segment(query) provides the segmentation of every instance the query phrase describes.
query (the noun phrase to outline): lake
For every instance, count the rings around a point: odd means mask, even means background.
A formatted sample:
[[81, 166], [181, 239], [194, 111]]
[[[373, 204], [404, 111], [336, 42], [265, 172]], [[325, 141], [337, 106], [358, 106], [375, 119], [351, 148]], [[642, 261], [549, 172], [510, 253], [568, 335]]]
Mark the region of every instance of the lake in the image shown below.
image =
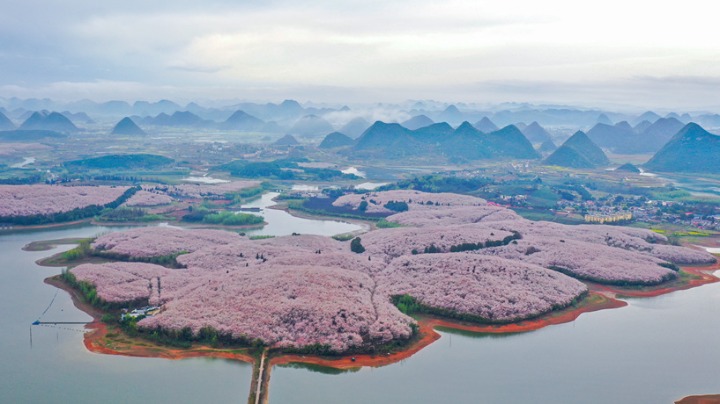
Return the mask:
[[[568, 403], [667, 403], [689, 394], [720, 393], [720, 348], [720, 283], [653, 298], [631, 299], [629, 307], [584, 314], [573, 322], [522, 334], [495, 336], [442, 332], [442, 338], [412, 357], [393, 365], [332, 375], [302, 368], [274, 367], [270, 384], [270, 403]], [[22, 252], [21, 247], [32, 241], [73, 237], [87, 237], [122, 229], [87, 225], [80, 227], [0, 234], [0, 253], [3, 258], [0, 303], [4, 309], [4, 323], [0, 331], [0, 403], [93, 402], [161, 403], [246, 402], [250, 384], [251, 368], [248, 364], [218, 359], [167, 360], [100, 355], [87, 352], [82, 342], [82, 326], [33, 326], [30, 342], [31, 325], [55, 298], [42, 321], [90, 321], [90, 317], [75, 308], [66, 293], [43, 283], [44, 278], [59, 273], [61, 269], [39, 267], [33, 262], [70, 246], [39, 252]], [[274, 194], [267, 194], [245, 207], [260, 207], [269, 225], [253, 234], [334, 234], [352, 229], [355, 225], [329, 220], [297, 219], [280, 210], [267, 209]]]
[[417, 354], [395, 365], [334, 375], [278, 366], [272, 370], [270, 403], [368, 403], [372, 402], [417, 403], [668, 403], [687, 395], [720, 392], [720, 350], [718, 344], [720, 333], [720, 282], [655, 298], [631, 299], [628, 307], [580, 315], [576, 321], [526, 333], [510, 335], [471, 335], [454, 332], [442, 332], [442, 338]]
[[0, 284], [0, 305], [3, 309], [3, 324], [0, 328], [0, 403], [43, 403], [154, 402], [159, 403], [246, 402], [252, 368], [249, 364], [216, 359], [194, 359], [178, 361], [101, 355], [88, 352], [83, 345], [83, 326], [32, 326], [32, 346], [30, 342], [31, 323], [37, 319], [55, 296], [55, 301], [42, 319], [46, 321], [91, 321], [90, 317], [74, 307], [68, 294], [42, 282], [44, 278], [59, 273], [61, 269], [40, 267], [35, 264], [36, 260], [70, 247], [57, 248], [51, 251], [25, 252], [20, 249], [31, 241], [75, 237], [90, 237], [102, 233], [119, 229], [94, 226], [85, 226], [70, 229], [7, 233], [0, 235], [0, 255], [3, 259], [0, 271], [3, 280]]

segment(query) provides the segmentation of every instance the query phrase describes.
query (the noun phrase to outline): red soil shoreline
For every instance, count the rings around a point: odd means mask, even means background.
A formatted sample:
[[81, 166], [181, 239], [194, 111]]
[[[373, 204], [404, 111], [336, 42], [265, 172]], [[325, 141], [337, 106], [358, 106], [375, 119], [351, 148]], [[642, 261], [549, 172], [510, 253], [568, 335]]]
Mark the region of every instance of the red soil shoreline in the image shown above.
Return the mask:
[[676, 291], [685, 290], [704, 285], [714, 283], [720, 281], [720, 279], [711, 273], [712, 272], [720, 270], [720, 260], [716, 263], [709, 266], [682, 267], [683, 271], [688, 273], [697, 277], [696, 279], [690, 279], [681, 284], [673, 284], [657, 288], [639, 289], [630, 289], [607, 286], [608, 285], [592, 284], [590, 286], [591, 290], [602, 292], [611, 293], [618, 297], [655, 297]]
[[[708, 272], [720, 269], [720, 263], [711, 266], [701, 267], [687, 267], [682, 269], [699, 277], [680, 284], [645, 290], [624, 289], [605, 285], [589, 284], [590, 293], [584, 301], [573, 307], [532, 319], [510, 324], [498, 325], [481, 325], [423, 315], [418, 320], [420, 338], [401, 351], [384, 354], [362, 354], [341, 356], [334, 358], [295, 354], [274, 356], [269, 359], [268, 367], [291, 363], [303, 363], [323, 366], [343, 370], [364, 367], [381, 367], [407, 359], [440, 338], [440, 334], [434, 329], [438, 327], [480, 333], [514, 333], [534, 331], [548, 326], [575, 321], [581, 314], [627, 306], [627, 302], [618, 299], [617, 296], [640, 297], [652, 297], [720, 281], [720, 279]], [[92, 316], [95, 321], [87, 326], [92, 331], [85, 334], [84, 344], [89, 351], [101, 354], [176, 359], [199, 357], [211, 357], [237, 360], [254, 364], [255, 359], [249, 354], [231, 352], [206, 346], [200, 346], [187, 349], [181, 349], [156, 346], [152, 347], [133, 345], [127, 350], [118, 350], [104, 345], [109, 330], [106, 325], [99, 321], [102, 315], [99, 310], [81, 301], [77, 292], [55, 277], [46, 278], [46, 282], [70, 293], [75, 306]]]
[[171, 359], [175, 360], [198, 357], [210, 357], [237, 360], [253, 364], [255, 360], [251, 355], [220, 350], [207, 346], [198, 346], [188, 349], [181, 349], [165, 347], [132, 346], [132, 351], [120, 351], [109, 347], [103, 344], [108, 334], [108, 328], [106, 324], [100, 321], [102, 312], [81, 300], [77, 292], [56, 277], [45, 278], [46, 283], [61, 289], [69, 293], [75, 306], [79, 309], [93, 317], [93, 322], [85, 326], [92, 331], [85, 333], [84, 345], [90, 352], [102, 354], [136, 357], [159, 358]]
[[675, 404], [720, 404], [720, 394], [713, 394], [709, 395], [698, 395], [688, 396], [676, 401], [675, 400]]

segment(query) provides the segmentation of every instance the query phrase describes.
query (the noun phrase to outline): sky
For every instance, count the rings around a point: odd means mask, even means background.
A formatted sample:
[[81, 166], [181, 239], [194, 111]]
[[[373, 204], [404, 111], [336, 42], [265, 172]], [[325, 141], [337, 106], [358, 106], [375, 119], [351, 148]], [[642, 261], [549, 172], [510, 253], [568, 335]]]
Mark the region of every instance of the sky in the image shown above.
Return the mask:
[[430, 99], [451, 102], [496, 103], [509, 102], [549, 103], [633, 110], [703, 110], [720, 112], [720, 29], [711, 0], [686, 0], [667, 8], [662, 3], [640, 0], [567, 1], [499, 0], [325, 1], [189, 1], [185, 0], [65, 1], [0, 0], [0, 97], [109, 100], [170, 99], [181, 101], [220, 99], [275, 101], [290, 98], [305, 101], [336, 103], [397, 102], [409, 99]]

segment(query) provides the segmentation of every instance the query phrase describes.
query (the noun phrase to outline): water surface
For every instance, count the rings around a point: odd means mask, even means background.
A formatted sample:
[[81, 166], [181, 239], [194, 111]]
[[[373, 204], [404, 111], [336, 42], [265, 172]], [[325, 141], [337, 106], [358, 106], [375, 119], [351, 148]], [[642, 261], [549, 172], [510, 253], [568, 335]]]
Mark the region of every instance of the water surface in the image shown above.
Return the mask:
[[671, 403], [685, 395], [720, 392], [720, 284], [717, 283], [650, 299], [631, 299], [629, 307], [584, 314], [573, 322], [522, 334], [500, 336], [474, 335], [443, 332], [440, 340], [400, 363], [380, 368], [364, 368], [357, 372], [332, 375], [294, 368], [276, 367], [272, 372], [270, 403], [281, 403], [596, 403]]
[[87, 351], [82, 343], [84, 326], [32, 326], [32, 344], [30, 323], [39, 318], [54, 297], [54, 302], [42, 319], [46, 321], [91, 321], [90, 317], [74, 307], [68, 294], [43, 283], [43, 279], [61, 272], [59, 268], [38, 267], [34, 261], [72, 246], [66, 246], [49, 251], [31, 252], [21, 251], [23, 246], [33, 241], [71, 237], [90, 237], [102, 233], [121, 229], [88, 225], [82, 227], [26, 232], [4, 233], [0, 235], [0, 277], [0, 305], [3, 309], [3, 323], [0, 329], [0, 403], [82, 403], [115, 402], [148, 403], [245, 402], [249, 390], [251, 367], [245, 363], [214, 359], [193, 359], [174, 361], [161, 359], [135, 358], [95, 354]]
[[357, 231], [363, 229], [363, 226], [346, 222], [334, 220], [322, 220], [301, 218], [293, 216], [285, 211], [267, 208], [276, 204], [271, 200], [280, 194], [276, 193], [266, 193], [260, 198], [250, 203], [242, 205], [243, 208], [260, 208], [259, 215], [263, 216], [268, 224], [261, 229], [246, 231], [246, 235], [272, 235], [276, 236], [291, 235], [292, 233], [307, 234], [330, 236]]

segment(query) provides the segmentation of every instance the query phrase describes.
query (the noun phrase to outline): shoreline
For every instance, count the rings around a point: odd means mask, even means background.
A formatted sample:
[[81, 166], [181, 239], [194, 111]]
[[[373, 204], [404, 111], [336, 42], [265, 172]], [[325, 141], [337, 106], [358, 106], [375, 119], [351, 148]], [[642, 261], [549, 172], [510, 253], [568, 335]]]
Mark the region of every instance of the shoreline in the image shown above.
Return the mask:
[[[272, 352], [272, 347], [263, 349], [261, 357], [251, 347], [235, 348], [216, 348], [205, 345], [194, 344], [189, 348], [175, 348], [157, 344], [139, 337], [128, 336], [118, 327], [101, 322], [103, 312], [83, 301], [78, 291], [69, 286], [57, 275], [44, 279], [46, 283], [70, 293], [74, 306], [94, 319], [84, 327], [91, 331], [84, 333], [83, 344], [90, 353], [146, 358], [158, 358], [176, 360], [194, 358], [210, 358], [241, 361], [250, 364], [253, 368], [248, 403], [267, 404], [269, 400], [272, 367], [293, 364], [315, 365], [340, 371], [350, 371], [366, 367], [376, 368], [395, 364], [411, 357], [442, 337], [439, 331], [455, 331], [482, 334], [509, 334], [535, 331], [548, 326], [572, 322], [584, 313], [624, 307], [630, 304], [621, 297], [652, 297], [720, 281], [713, 273], [720, 269], [720, 262], [710, 266], [682, 268], [692, 276], [656, 289], [625, 290], [604, 285], [594, 285], [586, 283], [590, 292], [583, 300], [561, 310], [549, 312], [539, 317], [508, 324], [475, 324], [428, 315], [415, 316], [418, 326], [418, 334], [405, 346], [393, 352], [366, 354], [348, 354], [330, 357]], [[720, 395], [688, 396], [675, 403], [681, 404], [720, 404]]]
[[69, 227], [92, 222], [92, 218], [83, 219], [69, 222], [53, 223], [49, 223], [37, 225], [14, 225], [10, 227], [4, 228], [0, 228], [0, 233], [17, 231], [36, 230], [49, 229], [56, 228]]
[[[55, 276], [44, 279], [45, 283], [65, 291], [70, 294], [74, 306], [94, 318], [92, 322], [85, 326], [92, 331], [85, 333], [84, 346], [91, 352], [101, 354], [137, 357], [172, 359], [174, 360], [199, 357], [208, 357], [237, 360], [251, 364], [255, 363], [255, 358], [248, 353], [236, 352], [240, 349], [223, 349], [200, 345], [187, 349], [175, 348], [154, 344], [148, 341], [142, 341], [142, 346], [135, 344], [129, 346], [130, 349], [121, 349], [109, 347], [103, 343], [110, 334], [108, 326], [101, 321], [103, 313], [98, 309], [84, 302], [76, 290], [70, 287]], [[132, 342], [137, 342], [135, 338], [130, 338]]]
[[708, 394], [706, 395], [693, 395], [684, 397], [679, 400], [673, 402], [676, 404], [720, 404], [720, 394]]
[[362, 229], [347, 233], [341, 233], [346, 234], [358, 235], [363, 234], [369, 231], [377, 229], [375, 222], [337, 216], [329, 216], [312, 214], [304, 211], [289, 208], [287, 204], [280, 202], [276, 202], [276, 204], [266, 208], [269, 209], [283, 211], [294, 217], [305, 219], [310, 219], [328, 221], [333, 221], [354, 224], [362, 227]]
[[[391, 353], [343, 355], [328, 357], [309, 355], [273, 353], [269, 359], [267, 367], [292, 363], [302, 363], [344, 370], [366, 367], [379, 367], [389, 365], [407, 359], [439, 339], [441, 335], [436, 331], [445, 329], [485, 334], [517, 333], [535, 331], [548, 326], [572, 322], [584, 313], [623, 307], [629, 304], [620, 297], [653, 297], [720, 281], [720, 279], [708, 272], [720, 269], [720, 262], [711, 266], [682, 268], [700, 278], [686, 280], [683, 284], [663, 287], [653, 290], [630, 290], [602, 285], [588, 284], [590, 290], [588, 296], [579, 303], [561, 310], [550, 312], [535, 318], [507, 324], [477, 324], [423, 314], [417, 316], [419, 338], [400, 350]], [[188, 349], [176, 348], [160, 345], [138, 338], [124, 336], [121, 331], [117, 333], [111, 333], [108, 326], [100, 321], [103, 313], [94, 307], [82, 301], [77, 292], [55, 276], [44, 279], [46, 283], [68, 292], [77, 308], [93, 317], [94, 322], [86, 326], [93, 331], [85, 333], [84, 344], [90, 352], [112, 355], [177, 359], [200, 357], [211, 357], [237, 360], [253, 364], [256, 359], [250, 354], [242, 351], [248, 348], [225, 349], [199, 345]], [[113, 339], [119, 335], [123, 335], [122, 339]]]

